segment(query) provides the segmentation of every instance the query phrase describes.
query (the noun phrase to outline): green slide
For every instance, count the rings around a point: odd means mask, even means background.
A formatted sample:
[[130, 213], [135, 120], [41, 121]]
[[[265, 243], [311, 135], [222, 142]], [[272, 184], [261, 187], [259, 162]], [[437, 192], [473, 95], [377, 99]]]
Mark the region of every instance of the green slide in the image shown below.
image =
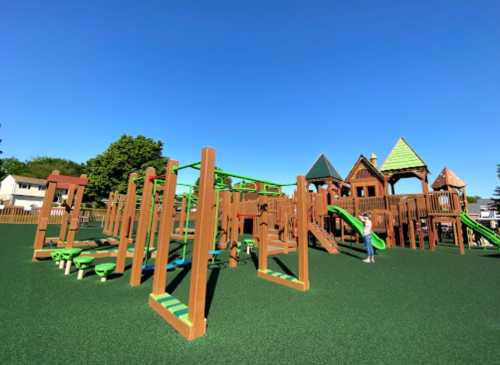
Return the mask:
[[474, 231], [477, 232], [486, 239], [493, 244], [500, 246], [500, 236], [495, 233], [494, 231], [475, 221], [469, 216], [464, 212], [460, 212], [460, 219], [463, 224], [470, 228]]
[[[329, 205], [328, 210], [333, 213], [336, 214], [350, 225], [361, 235], [363, 234], [364, 225], [361, 220], [353, 216], [345, 210], [337, 206]], [[386, 245], [384, 241], [376, 234], [372, 232], [372, 245], [378, 249], [382, 250], [386, 250]]]

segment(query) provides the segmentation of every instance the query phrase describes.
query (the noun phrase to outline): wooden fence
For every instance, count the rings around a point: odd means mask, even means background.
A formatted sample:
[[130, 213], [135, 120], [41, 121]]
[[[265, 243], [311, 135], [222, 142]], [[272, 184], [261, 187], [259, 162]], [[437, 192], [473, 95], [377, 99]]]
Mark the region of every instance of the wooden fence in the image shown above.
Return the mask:
[[[3, 209], [0, 209], [0, 224], [37, 224], [39, 215], [39, 209], [25, 210], [21, 207], [7, 207]], [[89, 223], [102, 222], [106, 213], [106, 209], [88, 209], [86, 208], [81, 210], [80, 215], [80, 223], [84, 224]], [[64, 208], [52, 208], [49, 218], [49, 224], [61, 224], [62, 218], [64, 214]]]

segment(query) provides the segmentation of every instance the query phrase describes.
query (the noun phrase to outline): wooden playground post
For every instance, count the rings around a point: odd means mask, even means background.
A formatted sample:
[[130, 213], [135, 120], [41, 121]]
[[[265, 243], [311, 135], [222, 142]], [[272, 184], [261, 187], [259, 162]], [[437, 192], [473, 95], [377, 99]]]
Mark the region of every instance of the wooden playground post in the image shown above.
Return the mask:
[[156, 191], [154, 197], [152, 209], [153, 209], [153, 214], [151, 226], [151, 231], [149, 237], [149, 246], [150, 248], [154, 248], [155, 243], [156, 233], [158, 229], [159, 219], [160, 210], [159, 209], [159, 203], [160, 201], [159, 196], [159, 191]]
[[259, 208], [259, 216], [257, 220], [258, 228], [258, 236], [259, 240], [258, 247], [258, 270], [264, 272], [267, 270], [268, 252], [268, 213], [267, 209], [269, 208], [266, 197], [262, 197], [258, 202]]
[[145, 242], [149, 226], [151, 203], [151, 197], [153, 185], [153, 180], [156, 175], [156, 170], [152, 167], [148, 167], [146, 170], [146, 174], [144, 180], [144, 184], [141, 202], [140, 215], [136, 236], [134, 253], [130, 281], [130, 285], [134, 287], [141, 285], [142, 271], [142, 266], [144, 258], [144, 252]]
[[431, 215], [428, 220], [429, 241], [429, 247], [431, 251], [434, 251], [436, 248], [436, 235], [434, 219]]
[[174, 212], [175, 195], [177, 183], [177, 175], [174, 169], [178, 166], [178, 162], [174, 160], [169, 160], [166, 167], [166, 183], [164, 187], [160, 221], [160, 228], [159, 232], [157, 252], [155, 260], [155, 269], [154, 273], [152, 295], [159, 295], [165, 293], [167, 278], [167, 272], [166, 267], [168, 263], [168, 258], [170, 247], [170, 240], [173, 229], [173, 226], [175, 211]]
[[231, 193], [228, 191], [223, 191], [220, 193], [221, 207], [221, 232], [219, 240], [219, 245], [220, 249], [226, 249], [229, 238], [229, 218]]
[[124, 196], [120, 194], [119, 196], [118, 194], [117, 210], [115, 216], [115, 221], [113, 231], [113, 236], [117, 237], [118, 235], [119, 237], [121, 223], [123, 214], [124, 204]]
[[237, 248], [239, 236], [239, 225], [240, 227], [238, 215], [240, 199], [240, 193], [236, 192], [231, 194], [232, 199], [231, 206], [231, 210], [230, 233], [230, 248], [229, 267], [234, 268], [236, 267], [238, 262], [237, 253]]
[[400, 247], [405, 247], [404, 229], [403, 224], [403, 204], [404, 203], [400, 202], [398, 204], [399, 224], [399, 228], [398, 226], [399, 233]]
[[109, 229], [111, 217], [111, 212], [114, 196], [114, 192], [110, 192], [108, 198], [108, 200], [106, 206], [106, 214], [104, 219], [103, 228], [103, 233], [107, 235], [110, 235]]
[[86, 175], [80, 175], [81, 180], [77, 186], [76, 194], [74, 200], [74, 204], [71, 211], [70, 216], [69, 231], [67, 235], [67, 247], [72, 247], [76, 236], [76, 234], [79, 228], [79, 223], [81, 207], [86, 181]]
[[[35, 238], [34, 243], [34, 251], [33, 260], [35, 260], [37, 252], [35, 251], [42, 249], [45, 242], [45, 238], [52, 206], [52, 204], [55, 194], [57, 184], [56, 181], [50, 181], [49, 179], [47, 189], [44, 197], [43, 204], [40, 210]], [[59, 175], [59, 171], [56, 170], [52, 172], [51, 176], [55, 175]]]
[[459, 198], [457, 193], [453, 193], [451, 198], [453, 203], [455, 216], [454, 221], [456, 228], [457, 233], [455, 237], [458, 242], [459, 250], [460, 254], [464, 256], [464, 243], [462, 225], [460, 220], [459, 215], [461, 211], [461, 206]]
[[127, 198], [122, 217], [121, 228], [120, 233], [120, 237], [116, 262], [116, 273], [123, 273], [125, 269], [126, 255], [129, 241], [129, 237], [132, 236], [132, 222], [134, 218], [135, 213], [136, 195], [136, 186], [135, 181], [137, 174], [132, 172], [129, 176], [127, 192]]
[[298, 278], [303, 284], [302, 291], [308, 291], [310, 286], [309, 281], [308, 256], [308, 233], [307, 210], [307, 184], [304, 176], [299, 176], [297, 179], [297, 227], [298, 234], [297, 241], [297, 251], [299, 263], [299, 273]]
[[192, 269], [189, 293], [189, 309], [188, 318], [192, 324], [192, 328], [189, 338], [190, 340], [204, 335], [206, 330], [205, 315], [207, 276], [208, 253], [213, 239], [213, 232], [215, 220], [214, 211], [215, 206], [214, 189], [215, 153], [214, 149], [206, 147], [202, 151], [202, 155], [200, 169], [199, 192], [199, 201], [197, 219], [197, 225], [195, 233], [192, 256]]
[[416, 249], [416, 245], [415, 228], [412, 212], [413, 210], [411, 209], [412, 205], [409, 199], [407, 199], [406, 204], [407, 215], [408, 223], [408, 236], [409, 234], [410, 245], [411, 249]]
[[110, 235], [112, 235], [114, 228], [116, 216], [117, 209], [117, 205], [118, 193], [114, 191], [113, 198], [110, 213], [109, 223], [108, 228], [107, 234]]
[[58, 245], [62, 245], [65, 240], [66, 240], [66, 236], [68, 228], [69, 219], [74, 198], [77, 187], [75, 184], [71, 184], [68, 190], [68, 196], [66, 202], [67, 205], [64, 210], [62, 219], [58, 238]]

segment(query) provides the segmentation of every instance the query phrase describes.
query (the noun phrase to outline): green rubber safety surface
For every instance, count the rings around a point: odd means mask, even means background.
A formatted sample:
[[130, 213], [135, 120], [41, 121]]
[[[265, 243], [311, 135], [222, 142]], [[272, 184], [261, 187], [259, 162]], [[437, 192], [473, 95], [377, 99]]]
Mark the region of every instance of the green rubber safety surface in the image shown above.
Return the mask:
[[[1, 364], [60, 363], [80, 364], [167, 363], [198, 364], [254, 363], [267, 364], [417, 364], [494, 364], [500, 357], [500, 320], [498, 313], [500, 298], [500, 253], [496, 250], [466, 250], [466, 256], [459, 256], [456, 247], [439, 247], [435, 253], [397, 248], [379, 252], [374, 265], [360, 262], [364, 255], [359, 244], [351, 248], [340, 245], [341, 254], [334, 256], [315, 248], [309, 248], [310, 292], [304, 293], [258, 278], [254, 261], [247, 255], [235, 270], [224, 267], [209, 270], [207, 277], [207, 336], [189, 343], [174, 331], [148, 304], [152, 283], [151, 277], [136, 289], [129, 286], [130, 270], [102, 285], [92, 272], [83, 281], [67, 280], [50, 259], [32, 263], [32, 245], [35, 227], [26, 225], [0, 225], [0, 288], [2, 296], [0, 307]], [[190, 269], [183, 268], [167, 273], [169, 292], [183, 303], [188, 304]], [[268, 269], [289, 275], [297, 275], [296, 253], [270, 257]], [[77, 239], [89, 239], [98, 233], [84, 230]], [[49, 226], [49, 234], [56, 235], [55, 227]], [[113, 262], [108, 257], [95, 262]], [[222, 262], [228, 257], [221, 255]]]

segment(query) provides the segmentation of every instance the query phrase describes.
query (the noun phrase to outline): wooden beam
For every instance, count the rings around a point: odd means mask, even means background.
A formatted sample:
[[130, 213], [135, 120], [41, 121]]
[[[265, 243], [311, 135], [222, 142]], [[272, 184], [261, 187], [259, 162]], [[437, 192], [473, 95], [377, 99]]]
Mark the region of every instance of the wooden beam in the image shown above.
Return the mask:
[[151, 202], [151, 197], [153, 186], [153, 180], [156, 175], [156, 170], [152, 167], [148, 167], [145, 174], [143, 190], [141, 201], [140, 215], [135, 242], [134, 253], [130, 280], [129, 282], [132, 287], [141, 285], [142, 275], [142, 267], [144, 259], [144, 251], [146, 238], [149, 226]]
[[193, 246], [191, 279], [189, 293], [189, 313], [188, 317], [192, 325], [192, 338], [196, 338], [204, 335], [206, 330], [205, 315], [207, 276], [208, 251], [212, 244], [215, 219], [214, 212], [215, 207], [214, 186], [215, 156], [215, 150], [207, 147], [202, 150], [200, 170], [199, 191], [199, 201], [195, 236]]
[[126, 258], [127, 250], [129, 242], [129, 238], [132, 234], [131, 230], [133, 221], [135, 217], [136, 191], [136, 187], [135, 180], [138, 174], [134, 173], [131, 173], [128, 180], [127, 197], [121, 224], [120, 237], [117, 254], [116, 261], [116, 273], [123, 273], [125, 269]]
[[168, 259], [170, 248], [170, 237], [173, 230], [173, 226], [175, 213], [174, 202], [175, 204], [175, 195], [177, 183], [177, 175], [174, 171], [178, 165], [178, 161], [173, 160], [169, 160], [166, 167], [166, 181], [163, 193], [160, 222], [160, 228], [158, 238], [158, 244], [155, 262], [152, 295], [159, 295], [165, 293], [165, 291], [167, 280], [167, 272], [166, 267], [168, 263]]

